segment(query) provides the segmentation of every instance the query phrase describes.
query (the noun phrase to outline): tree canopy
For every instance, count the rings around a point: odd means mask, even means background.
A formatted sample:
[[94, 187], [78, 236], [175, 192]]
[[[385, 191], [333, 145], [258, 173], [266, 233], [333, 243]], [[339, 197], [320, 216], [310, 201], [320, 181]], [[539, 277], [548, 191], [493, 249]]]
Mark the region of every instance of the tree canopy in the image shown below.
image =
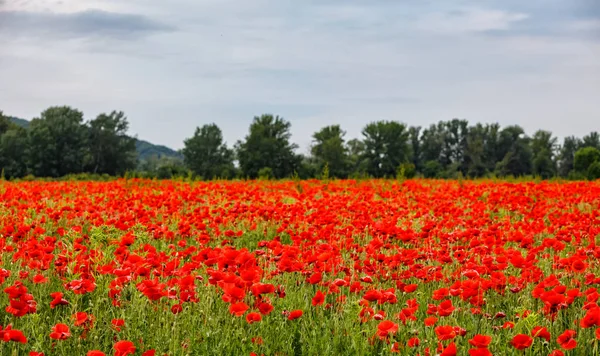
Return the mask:
[[528, 136], [524, 129], [517, 125], [502, 127], [497, 123], [482, 124], [456, 118], [438, 122], [422, 128], [391, 120], [374, 121], [364, 126], [360, 137], [346, 140], [346, 133], [340, 125], [328, 125], [313, 133], [308, 153], [303, 155], [298, 153], [298, 146], [291, 141], [291, 123], [278, 115], [264, 114], [253, 118], [246, 136], [230, 148], [226, 144], [220, 127], [214, 123], [196, 127], [194, 134], [185, 140], [183, 149], [177, 152], [166, 147], [153, 145], [129, 135], [129, 123], [124, 113], [119, 110], [101, 114], [87, 122], [82, 112], [69, 106], [54, 106], [43, 111], [39, 117], [29, 121], [9, 117], [0, 112], [0, 164], [5, 178], [19, 178], [29, 174], [42, 177], [57, 177], [77, 173], [91, 173], [111, 175], [123, 175], [127, 172], [146, 177], [169, 178], [182, 175], [191, 175], [202, 179], [225, 178], [269, 178], [310, 177], [354, 178], [366, 176], [381, 178], [420, 176], [430, 178], [533, 176], [543, 178], [600, 179], [600, 135], [594, 131], [582, 137], [566, 136], [561, 144], [553, 133], [541, 129]]

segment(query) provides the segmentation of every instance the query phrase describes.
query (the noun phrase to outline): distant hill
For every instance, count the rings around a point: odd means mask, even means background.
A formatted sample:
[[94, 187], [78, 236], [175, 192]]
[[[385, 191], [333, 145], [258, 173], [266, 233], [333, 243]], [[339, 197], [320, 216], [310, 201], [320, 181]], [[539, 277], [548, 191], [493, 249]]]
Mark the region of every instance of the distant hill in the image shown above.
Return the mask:
[[146, 141], [140, 140], [136, 138], [136, 149], [138, 153], [138, 160], [146, 160], [151, 157], [163, 158], [161, 157], [173, 158], [183, 160], [183, 156], [181, 153], [162, 145], [156, 145]]
[[[140, 161], [148, 159], [152, 157], [163, 158], [172, 158], [182, 160], [183, 156], [181, 153], [162, 145], [156, 145], [146, 141], [140, 140], [136, 138], [136, 149], [138, 154], [138, 158]], [[13, 117], [9, 117], [12, 122], [21, 127], [28, 128], [30, 123], [29, 121], [24, 119]]]
[[9, 117], [10, 120], [15, 124], [24, 128], [28, 128], [29, 126], [29, 121], [22, 119], [14, 117]]

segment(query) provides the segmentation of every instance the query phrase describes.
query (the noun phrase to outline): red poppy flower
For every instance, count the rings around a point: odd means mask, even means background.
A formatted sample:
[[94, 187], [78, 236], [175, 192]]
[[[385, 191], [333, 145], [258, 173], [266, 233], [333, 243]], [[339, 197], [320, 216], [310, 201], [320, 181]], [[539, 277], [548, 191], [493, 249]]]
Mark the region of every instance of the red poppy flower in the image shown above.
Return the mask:
[[493, 354], [486, 348], [477, 348], [475, 349], [470, 349], [468, 350], [469, 356], [493, 356]]
[[301, 310], [294, 310], [290, 312], [288, 316], [288, 320], [294, 320], [299, 318], [303, 315], [303, 311]]
[[262, 317], [260, 313], [253, 312], [246, 315], [246, 321], [250, 324], [257, 322], [260, 322], [262, 319]]
[[563, 349], [568, 350], [575, 348], [577, 345], [577, 341], [575, 340], [576, 332], [573, 330], [567, 330], [562, 333], [562, 334], [558, 336], [557, 341], [558, 343]]
[[312, 305], [315, 306], [321, 305], [324, 303], [325, 299], [325, 294], [318, 290], [315, 295], [312, 299]]
[[104, 352], [97, 350], [90, 350], [92, 351], [87, 351], [89, 352], [85, 355], [88, 356], [106, 356]]
[[583, 328], [588, 328], [596, 326], [600, 326], [600, 308], [598, 307], [594, 307], [587, 310], [585, 315], [581, 320], [579, 325]]
[[61, 292], [55, 292], [50, 294], [50, 296], [54, 299], [50, 302], [50, 306], [53, 310], [56, 306], [61, 305], [68, 305], [69, 303], [68, 301], [63, 298], [63, 293]]
[[534, 327], [531, 333], [532, 338], [533, 337], [537, 337], [545, 339], [546, 341], [550, 341], [551, 337], [551, 336], [546, 327], [545, 327], [538, 326]]
[[448, 316], [452, 314], [455, 309], [453, 305], [451, 300], [446, 300], [441, 303], [440, 304], [437, 308], [438, 315], [442, 316]]
[[122, 328], [125, 324], [125, 321], [122, 319], [113, 319], [112, 318], [111, 323], [116, 331], [118, 332], [122, 330]]
[[115, 352], [114, 356], [122, 356], [133, 355], [137, 349], [131, 341], [123, 340], [115, 343], [113, 347], [115, 351]]
[[410, 338], [407, 342], [407, 347], [414, 348], [414, 347], [418, 347], [420, 344], [420, 339], [416, 337], [412, 337], [414, 338]]
[[391, 322], [393, 321], [385, 320], [378, 324], [378, 328], [377, 335], [381, 338], [383, 339], [387, 337], [391, 334], [395, 334], [397, 332], [398, 328], [398, 324]]
[[27, 343], [27, 339], [22, 332], [22, 331], [16, 329], [12, 329], [12, 325], [9, 324], [4, 330], [0, 325], [0, 340], [2, 340], [5, 342], [13, 341], [14, 342], [18, 342], [23, 344]]
[[533, 339], [527, 335], [523, 334], [516, 334], [511, 341], [511, 345], [517, 349], [519, 350], [523, 350], [528, 348], [532, 345], [533, 341]]
[[406, 293], [411, 293], [415, 291], [417, 289], [418, 285], [416, 284], [410, 284], [405, 286], [404, 285], [403, 291]]
[[449, 340], [454, 339], [456, 336], [456, 332], [453, 326], [439, 326], [434, 329], [437, 336], [440, 341]]
[[69, 328], [67, 325], [60, 323], [58, 324], [57, 324], [52, 328], [52, 332], [50, 334], [50, 338], [57, 340], [63, 340], [68, 339], [71, 335]]
[[473, 338], [468, 341], [471, 345], [477, 348], [487, 348], [491, 342], [492, 337], [486, 335], [476, 334]]
[[451, 342], [442, 352], [440, 355], [441, 356], [456, 356], [457, 354], [457, 348], [454, 342]]
[[240, 303], [235, 303], [230, 305], [229, 310], [229, 312], [237, 317], [244, 315], [244, 314], [249, 308], [249, 306], [242, 302], [238, 302]]
[[438, 318], [436, 317], [432, 316], [424, 319], [424, 325], [428, 327], [435, 325], [435, 324], [438, 320]]

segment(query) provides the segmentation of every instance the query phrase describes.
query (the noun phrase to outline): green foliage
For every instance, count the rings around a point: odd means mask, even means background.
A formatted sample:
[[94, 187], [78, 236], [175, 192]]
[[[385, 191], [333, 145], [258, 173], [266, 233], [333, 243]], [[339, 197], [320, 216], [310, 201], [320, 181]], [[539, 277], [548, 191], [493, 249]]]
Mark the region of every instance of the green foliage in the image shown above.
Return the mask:
[[58, 177], [73, 173], [82, 173], [90, 160], [90, 152], [88, 144], [88, 130], [83, 124], [83, 112], [66, 106], [60, 107], [52, 107], [42, 112], [41, 117], [32, 120], [28, 131], [29, 143], [29, 166], [33, 174], [40, 177]]
[[185, 147], [182, 151], [185, 164], [193, 173], [206, 179], [221, 178], [232, 178], [235, 174], [235, 168], [233, 162], [233, 151], [227, 148], [223, 141], [222, 133], [219, 127], [215, 124], [209, 124], [196, 129], [194, 136], [185, 140], [184, 143]]
[[350, 164], [348, 153], [348, 149], [345, 145], [344, 138], [345, 132], [341, 130], [340, 125], [334, 125], [325, 127], [313, 134], [313, 140], [314, 144], [311, 148], [311, 153], [317, 164], [317, 169], [322, 172], [327, 167], [330, 176], [338, 178], [342, 178], [347, 177]]
[[532, 168], [532, 173], [545, 179], [551, 178], [557, 174], [557, 167], [555, 161], [555, 155], [557, 143], [557, 140], [549, 131], [539, 130], [532, 136], [530, 144], [533, 155]]
[[93, 173], [115, 175], [122, 175], [127, 171], [135, 168], [137, 156], [136, 151], [135, 139], [127, 135], [128, 126], [128, 122], [123, 112], [118, 112], [114, 111], [109, 114], [101, 114], [95, 119], [89, 122], [89, 145], [91, 157], [88, 171]]
[[[39, 177], [60, 177], [72, 174], [92, 173], [114, 175], [122, 175], [129, 171], [129, 176], [153, 178], [188, 177], [197, 179], [234, 178], [288, 178], [294, 175], [300, 179], [320, 177], [362, 179], [366, 177], [403, 179], [418, 176], [453, 179], [460, 177], [525, 177], [583, 179], [596, 177], [596, 165], [590, 170], [593, 163], [600, 160], [600, 135], [595, 131], [579, 139], [572, 136], [566, 137], [560, 146], [550, 132], [539, 130], [529, 138], [520, 126], [500, 127], [498, 123], [469, 125], [466, 120], [454, 119], [433, 124], [423, 130], [419, 127], [409, 127], [396, 121], [379, 121], [368, 124], [362, 130], [363, 139], [345, 140], [345, 133], [339, 125], [327, 126], [314, 133], [309, 156], [294, 153], [298, 146], [290, 142], [290, 123], [278, 116], [264, 115], [255, 117], [244, 140], [236, 142], [235, 151], [226, 146], [220, 129], [215, 123], [198, 127], [193, 136], [184, 141], [185, 148], [180, 152], [128, 136], [128, 121], [124, 114], [116, 111], [101, 115], [86, 123], [81, 112], [67, 106], [47, 108], [39, 118], [29, 121], [3, 115], [0, 110], [0, 167], [7, 179], [22, 178], [29, 174]], [[236, 158], [239, 168], [234, 164]]]
[[424, 163], [423, 174], [425, 178], [439, 178], [443, 169], [440, 163], [436, 160], [430, 160]]
[[579, 172], [587, 172], [588, 168], [595, 162], [600, 161], [600, 150], [592, 146], [588, 146], [580, 149], [575, 153], [574, 160], [574, 169]]
[[404, 163], [400, 164], [397, 170], [396, 178], [401, 180], [414, 178], [416, 174], [416, 168], [414, 164], [406, 162], [407, 163]]
[[4, 177], [9, 179], [22, 177], [27, 174], [27, 161], [23, 158], [27, 156], [28, 150], [28, 143], [26, 130], [20, 127], [14, 127], [9, 129], [0, 136], [0, 167], [2, 167]]
[[370, 175], [377, 178], [384, 177], [394, 177], [399, 164], [409, 162], [410, 151], [409, 140], [409, 132], [404, 124], [393, 121], [379, 121], [368, 124], [363, 130], [362, 133], [364, 137], [364, 148], [363, 159], [366, 161], [367, 171]]
[[593, 180], [600, 179], [600, 161], [594, 161], [588, 168], [587, 173], [587, 177], [589, 180]]
[[262, 167], [258, 172], [258, 178], [262, 180], [269, 180], [273, 178], [273, 172], [271, 168], [269, 167]]
[[499, 148], [498, 152], [504, 158], [496, 164], [496, 173], [500, 176], [514, 176], [516, 177], [531, 174], [532, 169], [532, 152], [529, 143], [529, 139], [524, 133], [523, 129], [518, 126], [508, 126], [500, 132]]
[[255, 178], [259, 177], [259, 171], [265, 168], [270, 168], [274, 178], [284, 178], [289, 177], [299, 168], [302, 158], [293, 151], [298, 147], [290, 142], [291, 135], [290, 130], [291, 124], [278, 116], [267, 114], [258, 117], [254, 117], [253, 121], [250, 127], [249, 132], [244, 141], [239, 141], [236, 145], [237, 156], [240, 168], [244, 177]]
[[576, 152], [581, 145], [582, 144], [581, 140], [573, 136], [568, 136], [570, 137], [565, 137], [562, 145], [559, 150], [558, 159], [558, 174], [562, 177], [567, 177], [574, 168], [574, 157]]

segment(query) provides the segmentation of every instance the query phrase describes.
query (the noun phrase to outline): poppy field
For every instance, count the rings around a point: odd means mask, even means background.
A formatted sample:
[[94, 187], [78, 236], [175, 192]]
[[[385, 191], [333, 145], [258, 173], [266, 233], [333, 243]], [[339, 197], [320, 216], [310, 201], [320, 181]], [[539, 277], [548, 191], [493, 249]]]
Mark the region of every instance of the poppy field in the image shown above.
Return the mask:
[[0, 355], [388, 355], [600, 355], [600, 264], [600, 182], [439, 181], [435, 180], [229, 181], [195, 182], [121, 179], [108, 182], [0, 182]]

